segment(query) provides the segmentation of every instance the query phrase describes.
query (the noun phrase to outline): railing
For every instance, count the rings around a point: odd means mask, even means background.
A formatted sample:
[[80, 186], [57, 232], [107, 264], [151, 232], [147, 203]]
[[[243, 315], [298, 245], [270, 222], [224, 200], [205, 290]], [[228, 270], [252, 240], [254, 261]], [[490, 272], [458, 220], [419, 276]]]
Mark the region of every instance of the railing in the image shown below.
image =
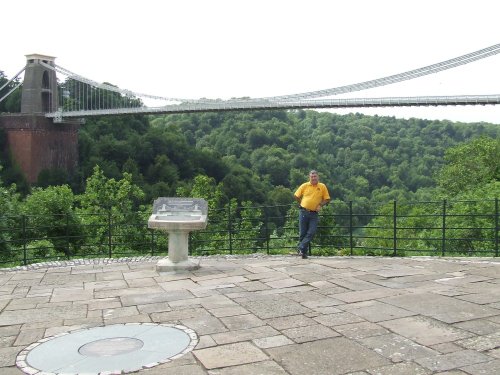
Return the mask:
[[[399, 202], [395, 201], [370, 208], [362, 207], [359, 202], [333, 202], [321, 212], [318, 230], [310, 250], [311, 255], [361, 255], [406, 256], [419, 255], [442, 256], [499, 256], [499, 203], [497, 198], [492, 200], [470, 201]], [[92, 215], [78, 215], [73, 212], [49, 218], [35, 215], [0, 216], [0, 266], [7, 267], [25, 265], [38, 262], [77, 258], [107, 258], [149, 255], [168, 255], [167, 234], [147, 228], [147, 213], [135, 213], [126, 220], [115, 218], [110, 212]], [[233, 207], [209, 211], [208, 228], [190, 234], [190, 254], [196, 256], [220, 254], [249, 254], [253, 253], [282, 254], [295, 253], [298, 236], [298, 209], [294, 204], [285, 206]]]

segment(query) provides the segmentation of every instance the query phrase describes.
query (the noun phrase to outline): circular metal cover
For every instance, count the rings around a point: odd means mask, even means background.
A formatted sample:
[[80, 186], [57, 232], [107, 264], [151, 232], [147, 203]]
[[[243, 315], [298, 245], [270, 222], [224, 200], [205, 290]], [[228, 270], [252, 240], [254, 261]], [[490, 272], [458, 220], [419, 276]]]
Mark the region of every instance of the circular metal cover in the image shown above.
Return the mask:
[[121, 324], [92, 328], [70, 332], [40, 340], [21, 351], [17, 357], [16, 364], [23, 372], [30, 374], [41, 372], [47, 375], [52, 374], [98, 374], [103, 372], [120, 373], [125, 373], [153, 367], [180, 357], [194, 349], [198, 342], [197, 334], [189, 328], [179, 325], [143, 323], [136, 324]]

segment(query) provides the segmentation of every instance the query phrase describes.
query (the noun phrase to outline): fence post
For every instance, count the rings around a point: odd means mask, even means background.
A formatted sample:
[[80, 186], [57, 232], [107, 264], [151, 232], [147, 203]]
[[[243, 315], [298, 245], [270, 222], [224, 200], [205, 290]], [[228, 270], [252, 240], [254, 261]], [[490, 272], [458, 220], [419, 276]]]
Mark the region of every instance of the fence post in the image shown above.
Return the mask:
[[499, 223], [499, 202], [498, 198], [499, 197], [495, 198], [495, 257], [498, 257], [499, 253], [499, 230], [500, 232]]
[[270, 249], [270, 238], [268, 224], [268, 216], [266, 210], [262, 210], [264, 211], [264, 217], [265, 223], [264, 221], [265, 229], [266, 246], [266, 250], [268, 256], [269, 255]]
[[26, 228], [26, 215], [23, 214], [21, 217], [22, 219], [22, 228], [23, 248], [23, 265], [26, 266], [27, 264], [27, 247]]
[[231, 256], [232, 254], [232, 234], [231, 215], [231, 201], [228, 205], [228, 211], [227, 209], [228, 219], [228, 223], [229, 241], [229, 249]]
[[155, 245], [154, 238], [154, 230], [150, 230], [151, 236], [151, 256], [154, 256]]
[[443, 200], [442, 219], [442, 242], [441, 246], [442, 256], [446, 255], [445, 254], [445, 252], [446, 244], [445, 246], [446, 240], [446, 212], [447, 200], [445, 199]]
[[65, 215], [66, 219], [66, 255], [67, 259], [71, 259], [70, 247], [69, 228], [69, 214], [67, 211]]
[[108, 210], [108, 257], [111, 258], [112, 258], [112, 221], [111, 210]]
[[350, 254], [352, 257], [353, 253], [353, 220], [352, 201], [349, 201], [349, 232], [350, 250]]
[[393, 256], [396, 256], [397, 254], [397, 204], [395, 199], [393, 202]]

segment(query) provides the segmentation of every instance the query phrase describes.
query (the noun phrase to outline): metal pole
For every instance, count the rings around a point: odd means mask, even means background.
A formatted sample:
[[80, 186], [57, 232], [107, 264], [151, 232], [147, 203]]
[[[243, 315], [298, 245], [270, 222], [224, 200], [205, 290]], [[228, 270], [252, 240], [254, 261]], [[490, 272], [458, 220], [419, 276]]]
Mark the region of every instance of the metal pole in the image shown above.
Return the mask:
[[267, 255], [269, 255], [270, 251], [270, 240], [268, 224], [268, 216], [266, 212], [266, 210], [264, 210], [264, 217], [265, 223], [264, 221], [265, 226], [265, 230], [266, 246]]
[[231, 202], [229, 202], [228, 207], [228, 212], [227, 210], [228, 216], [228, 223], [229, 241], [229, 249], [231, 256], [232, 254], [232, 235], [231, 214], [231, 210], [230, 208]]
[[397, 254], [397, 204], [395, 199], [393, 202], [393, 256], [396, 256]]
[[446, 234], [446, 208], [447, 202], [445, 198], [443, 201], [442, 220], [442, 256], [446, 255], [445, 254], [445, 250]]
[[499, 253], [499, 230], [500, 232], [499, 223], [499, 202], [498, 198], [495, 198], [495, 257], [498, 257]]
[[108, 210], [108, 254], [109, 258], [112, 258], [112, 223], [111, 210]]
[[23, 215], [21, 216], [22, 220], [22, 228], [23, 248], [23, 265], [27, 266], [27, 247], [26, 228], [26, 215]]
[[65, 214], [66, 218], [66, 254], [67, 259], [70, 259], [72, 254], [70, 252], [70, 248], [69, 229], [69, 213], [67, 213]]
[[349, 237], [350, 243], [350, 254], [352, 257], [353, 253], [353, 219], [352, 214], [353, 216], [352, 205], [352, 201], [349, 201], [349, 233], [350, 239]]

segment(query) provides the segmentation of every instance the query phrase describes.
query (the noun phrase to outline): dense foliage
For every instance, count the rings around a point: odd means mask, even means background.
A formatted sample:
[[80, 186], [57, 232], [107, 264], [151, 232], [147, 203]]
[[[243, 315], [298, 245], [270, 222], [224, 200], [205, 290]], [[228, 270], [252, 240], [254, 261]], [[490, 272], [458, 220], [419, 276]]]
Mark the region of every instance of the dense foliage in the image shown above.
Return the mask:
[[[480, 136], [499, 139], [500, 127], [487, 124], [464, 124], [445, 121], [405, 120], [390, 117], [366, 116], [358, 114], [340, 115], [310, 111], [264, 111], [258, 112], [213, 113], [155, 116], [126, 116], [90, 118], [80, 131], [80, 154], [79, 169], [72, 177], [71, 184], [75, 192], [83, 191], [85, 181], [98, 164], [106, 177], [119, 179], [124, 172], [131, 173], [132, 179], [145, 193], [143, 203], [151, 203], [157, 196], [172, 196], [180, 188], [192, 185], [195, 176], [202, 175], [213, 178], [221, 188], [221, 202], [228, 202], [234, 198], [239, 202], [248, 201], [260, 204], [272, 204], [288, 202], [291, 192], [306, 179], [309, 169], [317, 169], [336, 199], [375, 201], [425, 196], [425, 190], [436, 187], [436, 174], [444, 164], [444, 154], [447, 149]], [[68, 182], [66, 174], [53, 172], [41, 175], [38, 185], [43, 187]]]
[[[367, 235], [373, 238], [366, 241], [370, 246], [385, 249], [378, 253], [389, 255], [391, 245], [379, 237], [391, 238], [394, 227], [400, 227], [399, 237], [406, 239], [399, 242], [398, 247], [405, 247], [409, 250], [420, 249], [434, 249], [437, 255], [445, 252], [445, 243], [439, 239], [447, 237], [453, 239], [453, 251], [466, 255], [492, 249], [492, 244], [496, 241], [498, 247], [498, 199], [500, 195], [500, 137], [495, 139], [482, 137], [449, 149], [445, 153], [445, 163], [437, 176], [439, 188], [435, 190], [433, 198], [427, 205], [416, 205], [408, 203], [395, 207], [387, 205], [381, 209], [386, 215], [373, 219], [372, 228], [367, 230]], [[392, 215], [395, 209], [398, 215], [404, 218], [395, 224]], [[448, 204], [447, 200], [454, 200]]]

